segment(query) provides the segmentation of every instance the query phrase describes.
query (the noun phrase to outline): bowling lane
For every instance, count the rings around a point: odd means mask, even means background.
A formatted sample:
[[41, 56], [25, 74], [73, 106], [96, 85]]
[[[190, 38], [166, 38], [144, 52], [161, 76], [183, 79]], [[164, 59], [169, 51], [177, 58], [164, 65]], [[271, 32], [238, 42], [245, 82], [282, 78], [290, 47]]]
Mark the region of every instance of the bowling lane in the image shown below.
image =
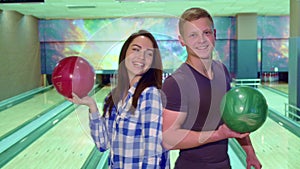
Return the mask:
[[51, 89], [46, 92], [40, 93], [29, 99], [23, 102], [13, 106], [0, 112], [0, 117], [1, 121], [0, 126], [0, 138], [11, 131], [12, 131], [20, 126], [25, 123], [28, 122], [42, 114], [47, 110], [58, 104], [63, 102], [64, 98], [60, 95], [57, 93], [55, 89]]
[[284, 115], [285, 109], [285, 103], [288, 103], [288, 98], [284, 96], [271, 91], [265, 88], [261, 87], [257, 88], [262, 92], [266, 99], [268, 104], [269, 108], [276, 111], [277, 112], [282, 113], [280, 114]]
[[251, 134], [250, 136], [257, 155], [260, 160], [264, 168], [268, 169], [270, 168], [291, 169], [295, 169], [299, 168], [300, 164], [299, 158], [300, 150], [300, 138], [295, 135], [268, 117], [266, 121], [261, 128]]
[[[90, 133], [88, 125], [88, 108], [84, 106], [79, 106], [69, 115], [61, 121], [57, 123], [54, 127], [47, 132], [25, 149], [3, 167], [4, 169], [17, 168], [21, 169], [24, 168], [44, 168], [42, 169], [52, 168], [50, 169], [57, 168], [65, 169], [74, 168], [81, 168], [84, 163], [94, 147], [94, 144], [91, 138], [89, 133]], [[104, 87], [93, 96], [97, 101], [100, 110], [101, 110], [104, 97], [105, 97], [110, 90], [110, 87]]]
[[[254, 132], [250, 136], [256, 151], [257, 155], [261, 161], [264, 169], [265, 168], [297, 169], [300, 165], [298, 157], [300, 153], [300, 138], [270, 118], [268, 118], [261, 128]], [[288, 103], [288, 98], [284, 96], [266, 89], [260, 86], [259, 90], [263, 93], [267, 100], [268, 105], [270, 110], [273, 110], [279, 113], [284, 114], [284, 103]]]

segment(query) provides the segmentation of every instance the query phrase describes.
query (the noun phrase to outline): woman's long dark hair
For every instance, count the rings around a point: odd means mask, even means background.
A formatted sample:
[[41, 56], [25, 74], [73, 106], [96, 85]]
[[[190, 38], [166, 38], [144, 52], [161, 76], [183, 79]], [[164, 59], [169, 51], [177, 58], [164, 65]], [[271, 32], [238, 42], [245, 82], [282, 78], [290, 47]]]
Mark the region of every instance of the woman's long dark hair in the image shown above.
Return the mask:
[[130, 86], [130, 82], [125, 64], [125, 59], [127, 50], [132, 41], [136, 38], [140, 36], [144, 36], [150, 39], [153, 45], [154, 51], [153, 59], [152, 64], [148, 71], [144, 73], [138, 83], [135, 91], [133, 95], [132, 105], [131, 109], [131, 113], [134, 113], [134, 109], [137, 107], [137, 103], [139, 98], [141, 94], [144, 89], [150, 86], [154, 86], [161, 90], [162, 84], [162, 61], [158, 45], [153, 35], [149, 32], [145, 30], [141, 30], [132, 34], [125, 42], [122, 47], [119, 57], [119, 64], [117, 85], [111, 92], [105, 101], [103, 109], [103, 116], [106, 116], [107, 109], [110, 116], [113, 107], [117, 105], [119, 101], [123, 99], [124, 95], [128, 90]]

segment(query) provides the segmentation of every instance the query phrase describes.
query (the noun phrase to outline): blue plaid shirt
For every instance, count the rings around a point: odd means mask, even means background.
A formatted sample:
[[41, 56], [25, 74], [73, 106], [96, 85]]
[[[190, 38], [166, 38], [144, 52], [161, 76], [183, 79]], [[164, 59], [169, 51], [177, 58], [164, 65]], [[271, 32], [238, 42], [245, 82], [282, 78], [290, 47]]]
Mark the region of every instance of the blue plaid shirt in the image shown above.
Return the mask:
[[103, 152], [108, 149], [110, 150], [109, 168], [136, 169], [140, 169], [169, 168], [169, 153], [162, 146], [162, 105], [160, 91], [155, 87], [148, 87], [142, 92], [139, 98], [136, 110], [133, 114], [129, 110], [131, 106], [133, 93], [134, 93], [136, 85], [135, 85], [129, 89], [127, 98], [123, 104], [121, 100], [116, 107], [113, 108], [110, 116], [102, 117], [98, 112], [94, 113], [90, 113], [90, 122], [91, 134], [94, 141], [99, 150]]

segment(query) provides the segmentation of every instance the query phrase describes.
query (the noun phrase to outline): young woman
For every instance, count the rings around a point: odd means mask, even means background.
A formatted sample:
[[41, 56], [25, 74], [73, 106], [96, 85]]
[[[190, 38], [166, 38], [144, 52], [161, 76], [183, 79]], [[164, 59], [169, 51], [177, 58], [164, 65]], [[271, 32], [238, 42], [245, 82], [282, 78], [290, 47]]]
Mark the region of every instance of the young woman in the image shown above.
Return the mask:
[[156, 41], [152, 34], [145, 30], [141, 30], [136, 33], [133, 33], [125, 42], [120, 52], [117, 85], [109, 94], [105, 100], [102, 117], [99, 113], [95, 100], [88, 96], [83, 98], [79, 98], [74, 94], [72, 99], [68, 99], [76, 104], [85, 105], [89, 107], [90, 126], [91, 134], [96, 145], [101, 152], [110, 149], [109, 168], [135, 168], [139, 169], [150, 168], [169, 168], [168, 157], [168, 152], [162, 148], [162, 104], [160, 92], [162, 84], [162, 63], [159, 49]]

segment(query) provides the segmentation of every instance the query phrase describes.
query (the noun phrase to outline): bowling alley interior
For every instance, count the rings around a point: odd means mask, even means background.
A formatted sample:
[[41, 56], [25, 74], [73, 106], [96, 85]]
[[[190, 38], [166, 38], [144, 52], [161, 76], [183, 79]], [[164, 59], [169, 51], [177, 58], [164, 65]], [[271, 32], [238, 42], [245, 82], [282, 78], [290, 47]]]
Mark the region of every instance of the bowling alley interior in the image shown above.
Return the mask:
[[[130, 34], [140, 29], [146, 29], [154, 35], [160, 49], [163, 67], [163, 80], [173, 73], [186, 60], [187, 54], [185, 49], [178, 40], [178, 20], [183, 11], [192, 7], [198, 7], [205, 8], [213, 16], [216, 39], [213, 58], [222, 62], [228, 69], [232, 78], [231, 87], [248, 86], [261, 92], [266, 99], [268, 107], [267, 118], [261, 127], [249, 134], [256, 154], [264, 169], [298, 169], [300, 165], [300, 64], [300, 0], [294, 0], [144, 0], [0, 0], [0, 103], [0, 168], [7, 169], [54, 169], [58, 168], [67, 169], [71, 168], [104, 169], [108, 168], [109, 150], [101, 152], [97, 149], [91, 137], [90, 132], [88, 114], [88, 107], [74, 104], [66, 99], [53, 85], [53, 71], [62, 59], [72, 56], [78, 56], [83, 58], [92, 66], [94, 73], [94, 81], [88, 94], [96, 100], [99, 110], [102, 110], [104, 99], [117, 83], [117, 74], [119, 54], [123, 43]], [[246, 169], [246, 154], [234, 138], [229, 138], [228, 152], [232, 169]], [[179, 150], [170, 150], [170, 166], [174, 169], [174, 164], [178, 156]]]

